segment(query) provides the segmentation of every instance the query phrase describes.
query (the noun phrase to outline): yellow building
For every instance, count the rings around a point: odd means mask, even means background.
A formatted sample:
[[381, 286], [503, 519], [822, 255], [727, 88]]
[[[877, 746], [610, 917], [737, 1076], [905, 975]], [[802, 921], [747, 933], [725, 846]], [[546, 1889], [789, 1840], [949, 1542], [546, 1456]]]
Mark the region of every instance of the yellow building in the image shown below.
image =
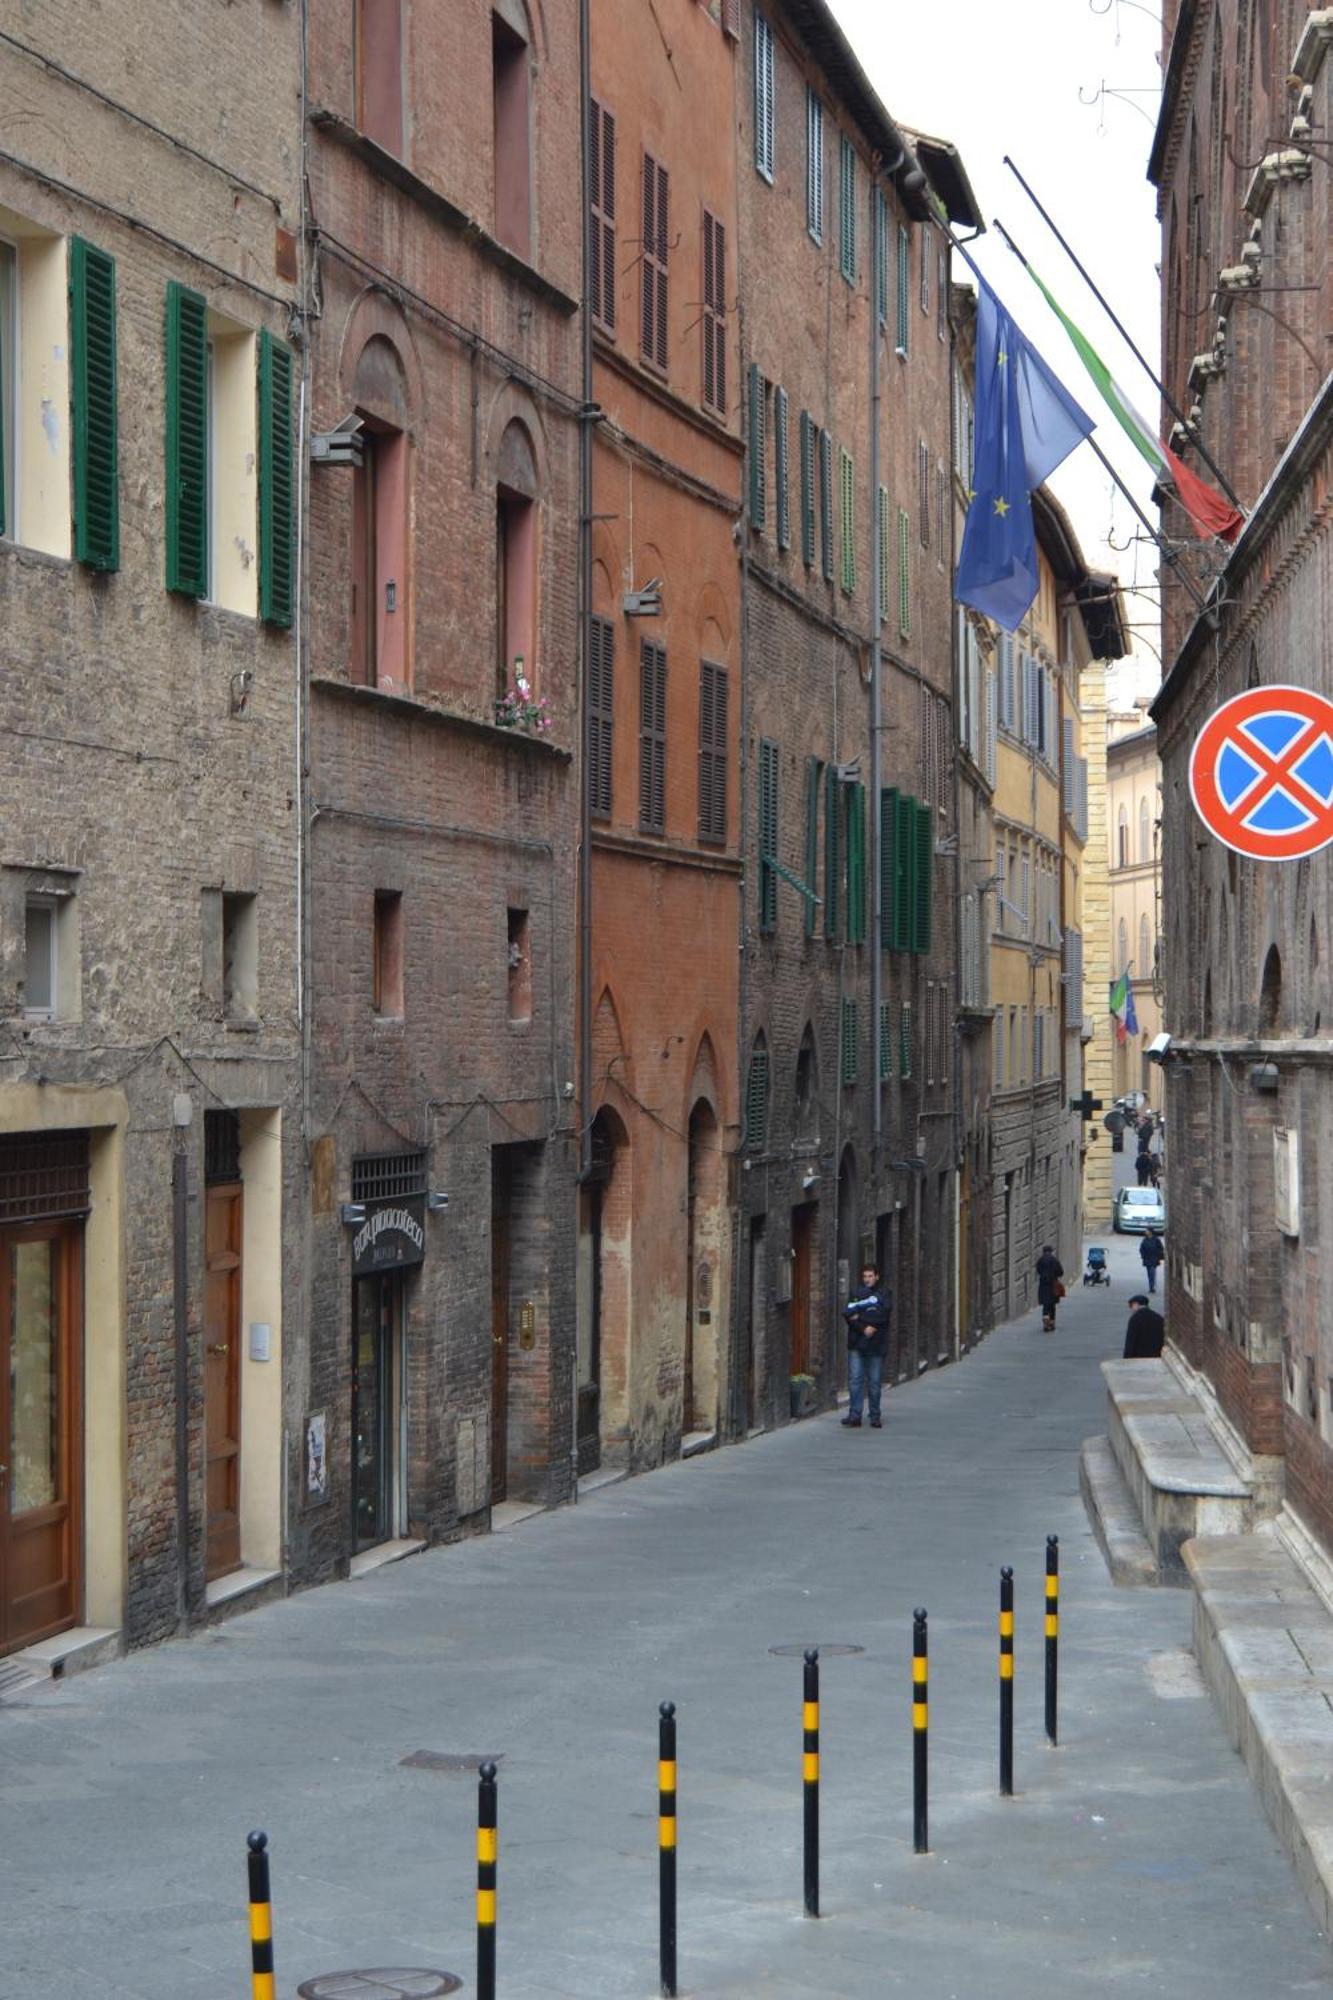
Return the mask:
[[1158, 981], [1161, 929], [1162, 889], [1160, 857], [1161, 781], [1156, 728], [1146, 717], [1147, 703], [1108, 717], [1107, 782], [1107, 844], [1110, 890], [1107, 937], [1111, 981], [1128, 969], [1139, 1033], [1114, 1044], [1112, 1091], [1117, 1098], [1131, 1091], [1143, 1091], [1156, 1109], [1162, 1105], [1162, 1068], [1147, 1060], [1146, 1049], [1162, 1027]]

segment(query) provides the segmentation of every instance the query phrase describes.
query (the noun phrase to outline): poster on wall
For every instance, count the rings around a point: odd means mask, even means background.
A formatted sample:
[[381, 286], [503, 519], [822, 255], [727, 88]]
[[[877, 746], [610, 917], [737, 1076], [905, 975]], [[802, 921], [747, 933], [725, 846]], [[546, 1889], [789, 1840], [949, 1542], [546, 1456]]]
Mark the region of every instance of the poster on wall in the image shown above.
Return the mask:
[[325, 1411], [307, 1414], [305, 1430], [306, 1499], [308, 1504], [315, 1505], [328, 1501], [330, 1495], [329, 1471], [327, 1453], [327, 1416]]

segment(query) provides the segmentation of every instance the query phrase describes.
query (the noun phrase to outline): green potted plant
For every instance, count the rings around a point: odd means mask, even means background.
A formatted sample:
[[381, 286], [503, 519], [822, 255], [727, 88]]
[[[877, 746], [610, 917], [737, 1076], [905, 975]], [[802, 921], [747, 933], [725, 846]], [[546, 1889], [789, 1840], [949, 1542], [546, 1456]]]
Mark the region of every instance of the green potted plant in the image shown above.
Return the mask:
[[814, 1377], [807, 1373], [797, 1373], [790, 1376], [790, 1414], [794, 1419], [811, 1415], [817, 1407], [817, 1385]]

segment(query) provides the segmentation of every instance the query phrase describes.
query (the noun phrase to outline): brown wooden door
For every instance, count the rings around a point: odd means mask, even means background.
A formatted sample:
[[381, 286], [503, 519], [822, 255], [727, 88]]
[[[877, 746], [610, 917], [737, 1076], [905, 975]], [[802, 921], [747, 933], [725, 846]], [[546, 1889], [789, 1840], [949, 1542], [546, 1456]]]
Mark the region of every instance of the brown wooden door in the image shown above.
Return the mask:
[[507, 1497], [510, 1229], [508, 1175], [497, 1161], [493, 1179], [492, 1237], [492, 1391], [491, 1414], [491, 1501], [494, 1506]]
[[0, 1231], [0, 1506], [0, 1653], [28, 1644], [76, 1623], [81, 1611], [79, 1480], [81, 1425], [79, 1359], [82, 1310], [81, 1235], [78, 1225], [51, 1223]]
[[240, 1567], [240, 1385], [242, 1185], [235, 1183], [206, 1188], [205, 1243], [205, 1424], [206, 1446], [206, 1569], [210, 1581]]
[[792, 1210], [792, 1292], [790, 1310], [790, 1372], [794, 1375], [809, 1372], [812, 1257], [815, 1204], [804, 1204]]

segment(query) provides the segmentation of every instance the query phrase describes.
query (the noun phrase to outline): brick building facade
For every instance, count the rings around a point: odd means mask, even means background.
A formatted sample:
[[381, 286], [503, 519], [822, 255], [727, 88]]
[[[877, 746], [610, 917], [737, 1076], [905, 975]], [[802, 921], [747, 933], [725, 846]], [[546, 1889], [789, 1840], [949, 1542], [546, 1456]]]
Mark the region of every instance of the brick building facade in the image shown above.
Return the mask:
[[[1150, 166], [1163, 226], [1164, 376], [1190, 420], [1179, 441], [1200, 437], [1236, 487], [1249, 518], [1230, 552], [1198, 551], [1191, 566], [1210, 611], [1197, 615], [1184, 587], [1173, 584], [1164, 609], [1166, 680], [1153, 706], [1162, 760], [1166, 910], [1164, 1028], [1173, 1038], [1165, 1085], [1168, 1128], [1168, 1323], [1170, 1338], [1238, 1459], [1259, 1471], [1326, 1550], [1333, 1545], [1333, 1341], [1318, 1252], [1333, 1222], [1318, 1152], [1333, 1110], [1327, 1027], [1331, 900], [1328, 848], [1301, 863], [1253, 863], [1204, 835], [1190, 805], [1186, 767], [1195, 737], [1218, 703], [1249, 687], [1295, 683], [1333, 694], [1328, 644], [1333, 547], [1328, 491], [1333, 462], [1333, 389], [1324, 337], [1333, 309], [1329, 172], [1311, 140], [1333, 119], [1333, 24], [1326, 8], [1181, 2], [1168, 16], [1166, 87]], [[1257, 292], [1282, 291], [1276, 311]]]
[[314, 0], [309, 33], [311, 429], [318, 440], [348, 418], [360, 423], [360, 465], [316, 459], [310, 477], [307, 592], [309, 825], [306, 916], [310, 1003], [309, 1375], [302, 1386], [305, 1447], [291, 1563], [301, 1577], [330, 1574], [355, 1557], [483, 1524], [496, 1501], [564, 1499], [572, 1484], [575, 1133], [572, 996], [576, 793], [581, 230], [578, 9], [475, 0], [449, 13]]
[[299, 175], [300, 29], [295, 10], [253, 5], [161, 18], [129, 66], [117, 10], [42, 9], [10, 19], [0, 71], [8, 148], [0, 156], [0, 591], [7, 785], [0, 869], [0, 1236], [7, 1280], [0, 1322], [0, 1652], [47, 1640], [46, 1660], [161, 1637], [283, 1568], [285, 1435], [301, 1350], [297, 840], [300, 821], [292, 557]]

